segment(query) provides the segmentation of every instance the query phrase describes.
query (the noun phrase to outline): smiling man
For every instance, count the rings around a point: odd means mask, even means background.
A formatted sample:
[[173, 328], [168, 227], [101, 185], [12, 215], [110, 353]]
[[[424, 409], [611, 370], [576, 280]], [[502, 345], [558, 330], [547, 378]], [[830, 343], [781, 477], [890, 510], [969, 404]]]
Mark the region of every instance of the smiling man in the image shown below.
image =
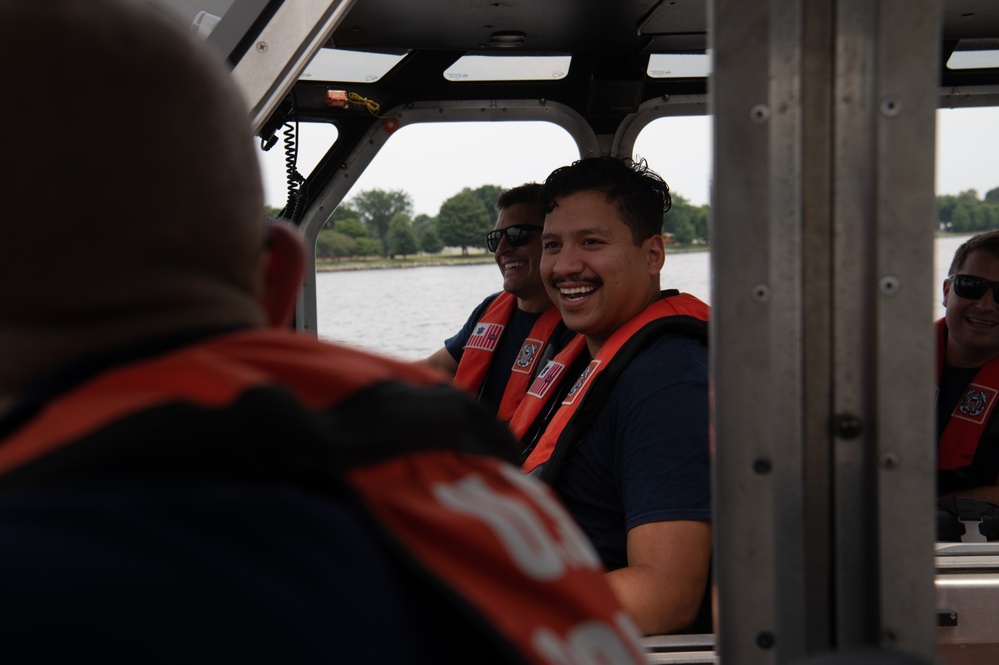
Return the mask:
[[495, 254], [495, 260], [503, 276], [503, 291], [490, 296], [474, 309], [461, 331], [444, 342], [444, 346], [428, 358], [427, 362], [453, 376], [455, 384], [472, 392], [504, 422], [509, 421], [524, 395], [542, 361], [555, 355], [574, 334], [562, 325], [558, 309], [553, 306], [540, 275], [541, 235], [544, 220], [538, 201], [541, 185], [531, 182], [503, 192], [497, 200], [498, 215], [495, 229], [486, 235], [487, 248]]
[[938, 345], [937, 372], [938, 493], [942, 496], [961, 496], [999, 504], [999, 429], [995, 420], [995, 405], [999, 395], [999, 257], [999, 231], [990, 231], [972, 237], [957, 249], [943, 287], [945, 317], [936, 323]]
[[543, 185], [541, 200], [546, 213], [540, 274], [567, 327], [582, 334], [542, 370], [510, 425], [526, 447], [523, 469], [550, 482], [602, 556], [612, 588], [646, 634], [706, 629], [705, 601], [711, 548], [708, 425], [707, 305], [688, 294], [660, 290], [660, 270], [664, 264], [663, 215], [670, 205], [669, 186], [643, 163], [607, 157], [582, 160], [553, 172]]

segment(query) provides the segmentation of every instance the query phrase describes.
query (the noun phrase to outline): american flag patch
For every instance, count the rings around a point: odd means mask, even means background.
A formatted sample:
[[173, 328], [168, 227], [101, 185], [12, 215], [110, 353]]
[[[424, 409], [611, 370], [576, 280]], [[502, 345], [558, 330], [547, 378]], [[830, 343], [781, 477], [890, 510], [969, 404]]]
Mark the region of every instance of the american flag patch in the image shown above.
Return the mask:
[[544, 398], [556, 382], [557, 378], [565, 371], [565, 365], [554, 361], [549, 361], [536, 378], [527, 392], [527, 394], [540, 398]]
[[504, 327], [503, 325], [492, 323], [479, 323], [473, 331], [464, 348], [469, 349], [479, 349], [492, 352], [496, 347]]

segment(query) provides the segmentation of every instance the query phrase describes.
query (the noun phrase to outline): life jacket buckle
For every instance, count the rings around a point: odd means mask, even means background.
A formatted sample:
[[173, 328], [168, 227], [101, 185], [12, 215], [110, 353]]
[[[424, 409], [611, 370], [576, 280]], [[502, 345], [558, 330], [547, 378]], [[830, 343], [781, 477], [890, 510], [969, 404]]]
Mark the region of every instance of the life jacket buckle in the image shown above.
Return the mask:
[[964, 534], [961, 538], [961, 542], [965, 543], [982, 542], [988, 542], [987, 537], [980, 532], [980, 526], [983, 521], [980, 517], [977, 520], [973, 519], [959, 519], [960, 523], [964, 526]]

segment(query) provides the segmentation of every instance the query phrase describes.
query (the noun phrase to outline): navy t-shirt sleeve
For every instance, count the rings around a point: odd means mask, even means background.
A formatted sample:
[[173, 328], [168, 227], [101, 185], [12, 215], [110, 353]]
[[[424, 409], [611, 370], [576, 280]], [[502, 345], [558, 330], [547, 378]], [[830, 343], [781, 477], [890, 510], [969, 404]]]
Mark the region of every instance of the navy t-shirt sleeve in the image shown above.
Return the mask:
[[615, 473], [623, 504], [626, 530], [654, 521], [711, 519], [710, 487], [708, 382], [707, 349], [700, 342], [686, 337], [672, 336], [653, 344], [667, 353], [644, 354], [632, 364], [620, 379], [618, 395], [621, 416], [616, 439]]
[[491, 295], [484, 300], [474, 309], [466, 322], [459, 332], [444, 341], [444, 346], [455, 361], [460, 362], [464, 348], [474, 328], [486, 309], [501, 292], [498, 292]]
[[707, 348], [698, 340], [672, 333], [653, 342], [632, 361], [620, 377], [583, 438], [570, 456], [555, 488], [600, 555], [608, 571], [627, 566], [627, 530], [651, 522], [669, 520], [705, 520], [711, 518], [709, 457], [708, 366]]

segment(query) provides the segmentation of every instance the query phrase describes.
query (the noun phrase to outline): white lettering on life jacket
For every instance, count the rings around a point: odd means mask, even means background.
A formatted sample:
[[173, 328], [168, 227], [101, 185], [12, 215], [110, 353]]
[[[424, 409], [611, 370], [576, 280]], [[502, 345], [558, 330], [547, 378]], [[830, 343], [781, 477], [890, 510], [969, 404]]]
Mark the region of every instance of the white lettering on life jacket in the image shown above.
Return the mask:
[[500, 471], [509, 481], [527, 494], [556, 524], [556, 533], [559, 539], [558, 545], [567, 564], [571, 566], [585, 569], [596, 570], [600, 568], [601, 562], [597, 553], [586, 536], [555, 497], [551, 489], [542, 482], [525, 474], [518, 469], [504, 466]]
[[544, 581], [554, 580], [564, 575], [566, 567], [558, 547], [531, 506], [511, 496], [496, 492], [485, 483], [480, 476], [473, 474], [449, 484], [438, 484], [433, 487], [433, 494], [441, 504], [452, 510], [478, 517], [489, 526], [523, 573], [533, 579]]

